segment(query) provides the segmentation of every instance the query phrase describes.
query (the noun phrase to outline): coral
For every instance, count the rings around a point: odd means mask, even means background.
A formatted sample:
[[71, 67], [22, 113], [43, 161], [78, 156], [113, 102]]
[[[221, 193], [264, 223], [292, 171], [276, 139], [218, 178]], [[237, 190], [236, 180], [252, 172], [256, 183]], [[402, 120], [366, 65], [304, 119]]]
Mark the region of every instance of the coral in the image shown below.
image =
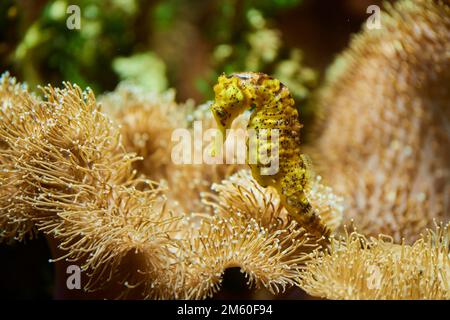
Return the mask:
[[[57, 247], [53, 261], [59, 269], [69, 263], [75, 263], [81, 267], [86, 278], [82, 285], [86, 292], [97, 292], [95, 297], [112, 298], [141, 297], [148, 298], [204, 298], [213, 294], [220, 287], [221, 277], [226, 268], [238, 266], [248, 275], [251, 284], [263, 286], [276, 293], [298, 283], [298, 273], [313, 250], [318, 247], [317, 241], [308, 237], [304, 229], [289, 218], [276, 195], [264, 190], [250, 176], [248, 172], [243, 172], [213, 187], [217, 194], [205, 194], [202, 205], [203, 213], [184, 214], [184, 208], [170, 203], [171, 189], [195, 195], [194, 191], [174, 185], [162, 186], [151, 180], [133, 167], [141, 158], [125, 150], [134, 146], [134, 139], [122, 139], [119, 126], [104, 113], [91, 90], [82, 91], [78, 86], [66, 84], [62, 90], [48, 86], [43, 89], [44, 99], [30, 94], [6, 74], [2, 79], [2, 102], [0, 136], [2, 142], [0, 170], [1, 216], [2, 239], [22, 239], [34, 229], [47, 235], [51, 245]], [[333, 228], [339, 220], [341, 212], [338, 201], [328, 190], [319, 184], [311, 189], [324, 194], [309, 195]], [[196, 172], [208, 180], [215, 170], [203, 165]], [[145, 106], [130, 97], [130, 105]], [[143, 152], [151, 158], [152, 154], [144, 147]], [[133, 132], [121, 127], [125, 134]], [[200, 201], [200, 192], [195, 190]]]
[[[207, 193], [203, 195], [204, 202], [214, 208], [214, 216], [204, 216], [199, 221], [192, 217], [191, 227], [186, 229], [190, 230], [190, 246], [185, 252], [187, 256], [195, 284], [187, 286], [190, 291], [188, 297], [202, 298], [218, 290], [224, 270], [231, 267], [240, 267], [242, 272], [248, 277], [248, 284], [268, 288], [274, 295], [282, 292], [288, 287], [298, 284], [298, 275], [304, 264], [309, 258], [309, 254], [319, 247], [317, 241], [309, 237], [301, 225], [291, 218], [282, 206], [278, 195], [275, 190], [262, 188], [252, 177], [248, 170], [242, 170], [218, 184], [214, 184], [212, 188], [215, 193]], [[342, 215], [338, 200], [328, 191], [320, 195], [315, 195], [318, 211], [330, 228], [335, 228]], [[318, 185], [314, 190], [324, 190]]]
[[[115, 91], [102, 97], [100, 101], [104, 109], [108, 113], [120, 124], [123, 141], [126, 150], [135, 153], [144, 160], [135, 162], [134, 167], [138, 173], [157, 181], [162, 179], [168, 188], [167, 194], [169, 205], [174, 208], [181, 206], [185, 212], [205, 210], [199, 198], [200, 192], [208, 191], [212, 183], [219, 182], [225, 177], [242, 167], [238, 164], [175, 164], [172, 160], [172, 149], [175, 143], [172, 139], [172, 133], [177, 129], [188, 129], [193, 134], [193, 121], [201, 121], [203, 131], [215, 127], [215, 123], [207, 109], [200, 107], [194, 111], [191, 103], [180, 104], [176, 103], [173, 90], [162, 94], [148, 93], [138, 87], [130, 85], [120, 85]], [[242, 122], [237, 122], [235, 128], [240, 125], [244, 126]], [[234, 144], [228, 147], [233, 148]]]
[[450, 299], [449, 283], [450, 285], [449, 226], [440, 225], [435, 231], [429, 230], [411, 245], [399, 244], [392, 243], [392, 238], [374, 238], [368, 239], [356, 232], [351, 233], [340, 239], [333, 241], [330, 252], [315, 252], [315, 257], [306, 263], [306, 268], [301, 273], [301, 287], [306, 290], [309, 294], [330, 299]]
[[450, 140], [448, 125], [450, 118], [450, 97], [448, 87], [450, 80], [450, 61], [447, 56], [450, 49], [450, 7], [448, 1], [400, 1], [381, 15], [381, 29], [366, 29], [352, 40], [349, 48], [341, 54], [328, 74], [327, 81], [319, 97], [319, 104], [326, 116], [318, 131], [323, 130], [311, 153], [320, 173], [335, 192], [345, 197], [346, 219], [353, 219], [362, 233], [375, 236], [381, 233], [392, 235], [398, 242], [403, 238], [412, 242], [435, 219], [444, 220], [449, 218], [450, 170], [449, 164]]
[[[192, 122], [200, 120], [205, 130], [216, 125], [209, 111], [209, 105], [201, 106], [194, 112], [184, 110], [182, 105], [176, 105], [170, 96], [162, 97], [146, 95], [135, 88], [121, 86], [114, 92], [101, 99], [103, 106], [120, 122], [126, 150], [135, 152], [144, 158], [143, 163], [135, 162], [137, 171], [154, 179], [163, 178], [167, 183], [168, 206], [180, 211], [180, 205], [185, 211], [208, 212], [214, 211], [213, 215], [207, 214], [193, 214], [186, 217], [182, 222], [176, 237], [182, 241], [175, 255], [178, 259], [171, 262], [173, 276], [163, 281], [147, 280], [154, 285], [143, 290], [145, 297], [168, 298], [204, 298], [219, 290], [223, 272], [230, 267], [239, 266], [249, 277], [250, 283], [260, 287], [266, 287], [274, 293], [296, 284], [295, 277], [310, 251], [318, 245], [306, 236], [304, 229], [286, 217], [286, 212], [278, 203], [279, 199], [276, 194], [261, 187], [252, 179], [247, 171], [243, 171], [220, 184], [214, 184], [213, 188], [219, 195], [209, 193], [210, 182], [218, 182], [242, 166], [236, 165], [175, 165], [169, 160], [170, 133], [177, 128], [191, 128]], [[342, 209], [338, 198], [333, 195], [330, 189], [317, 182], [313, 183], [309, 196], [313, 204], [330, 224], [330, 228], [334, 229], [339, 225], [342, 218]], [[235, 121], [233, 128], [245, 128], [249, 114], [244, 114]], [[273, 245], [284, 242], [284, 255]], [[199, 194], [204, 194], [204, 204], [196, 202]], [[266, 255], [261, 256], [260, 252], [267, 252], [272, 258], [268, 263]], [[171, 279], [172, 289], [165, 284]], [[163, 144], [154, 145], [155, 141], [163, 141]], [[249, 242], [241, 242], [245, 238]]]
[[[156, 184], [148, 180], [135, 178], [132, 163], [138, 159], [134, 154], [126, 153], [122, 145], [118, 128], [99, 108], [92, 91], [82, 91], [79, 87], [66, 84], [64, 89], [43, 88], [45, 101], [32, 96], [15, 84], [15, 80], [6, 75], [2, 78], [2, 102], [4, 107], [1, 111], [0, 139], [7, 146], [1, 150], [2, 161], [0, 165], [1, 222], [2, 238], [12, 238], [21, 239], [35, 227], [55, 239], [64, 254], [55, 260], [64, 259], [77, 262], [88, 272], [89, 278], [84, 290], [98, 290], [107, 279], [114, 278], [120, 270], [119, 265], [126, 263], [131, 251], [138, 255], [145, 251], [146, 273], [162, 272], [170, 259], [169, 247], [173, 244], [167, 234], [178, 218], [164, 208], [165, 198], [160, 195], [161, 191]], [[137, 269], [130, 269], [131, 279], [139, 273]], [[128, 276], [121, 276], [124, 282], [128, 280]]]
[[[10, 137], [6, 136], [4, 130], [5, 126], [23, 126], [23, 112], [28, 109], [31, 109], [35, 102], [35, 98], [28, 94], [26, 86], [16, 83], [15, 78], [11, 78], [8, 73], [4, 73], [0, 80], [0, 97], [1, 101], [0, 118], [0, 210], [0, 241], [13, 239], [22, 240], [28, 236], [33, 239], [35, 233], [34, 224], [32, 219], [34, 215], [33, 210], [28, 204], [21, 200], [23, 191], [27, 192], [27, 183], [19, 173], [18, 163], [11, 162], [11, 153], [14, 152], [16, 156], [20, 156], [20, 152], [14, 149], [20, 148], [19, 141], [14, 141]], [[29, 188], [34, 189], [33, 186], [28, 185]], [[17, 116], [13, 115], [17, 112]]]
[[178, 105], [175, 101], [174, 91], [168, 91], [164, 94], [150, 93], [136, 86], [122, 84], [113, 92], [105, 95], [100, 98], [100, 103], [104, 111], [119, 123], [124, 146], [130, 152], [134, 152], [145, 160], [134, 163], [134, 167], [139, 173], [156, 180], [169, 176], [169, 173], [172, 168], [171, 153], [171, 136], [174, 129], [187, 127], [187, 123], [186, 116], [190, 108], [189, 106]]
[[[277, 224], [281, 222], [276, 219], [280, 219], [286, 222], [292, 220], [286, 209], [282, 206], [279, 195], [276, 190], [262, 187], [252, 176], [249, 170], [245, 169], [239, 171], [219, 184], [215, 184], [211, 187], [218, 195], [207, 193], [203, 194], [204, 202], [215, 207], [215, 214], [222, 217], [231, 218], [237, 213], [251, 217], [261, 221], [262, 225], [270, 229], [277, 228]], [[311, 201], [324, 222], [331, 230], [335, 230], [340, 226], [343, 215], [342, 199], [334, 195], [331, 189], [321, 184], [321, 178], [317, 177], [312, 183], [312, 187], [307, 192], [307, 196]]]

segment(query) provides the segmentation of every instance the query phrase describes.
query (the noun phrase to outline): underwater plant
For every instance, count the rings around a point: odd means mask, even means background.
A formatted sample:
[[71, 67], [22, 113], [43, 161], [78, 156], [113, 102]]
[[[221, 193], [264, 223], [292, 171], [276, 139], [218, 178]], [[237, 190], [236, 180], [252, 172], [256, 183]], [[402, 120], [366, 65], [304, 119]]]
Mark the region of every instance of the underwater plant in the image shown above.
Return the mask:
[[[137, 22], [142, 20], [139, 14], [145, 7], [140, 0], [110, 0], [106, 1], [86, 0], [80, 0], [75, 3], [66, 0], [46, 1], [15, 1], [8, 1], [0, 7], [0, 17], [17, 25], [18, 32], [12, 36], [5, 37], [5, 44], [8, 49], [4, 56], [3, 62], [32, 87], [44, 83], [59, 84], [62, 80], [74, 82], [83, 87], [90, 85], [95, 91], [113, 89], [118, 79], [112, 68], [112, 63], [119, 51], [123, 55], [130, 55], [132, 45], [137, 42], [136, 36], [130, 31]], [[77, 30], [70, 30], [66, 25], [69, 15], [67, 9], [71, 5], [77, 5], [80, 9], [81, 27]], [[8, 12], [15, 12], [14, 16], [8, 18]]]
[[[232, 36], [228, 34], [226, 41], [218, 44], [214, 49], [212, 60], [213, 71], [212, 71], [205, 90], [209, 90], [205, 96], [210, 97], [209, 83], [215, 81], [218, 76], [224, 72], [228, 74], [235, 73], [245, 70], [250, 70], [254, 72], [263, 72], [269, 74], [273, 74], [283, 83], [289, 87], [293, 97], [298, 103], [302, 103], [306, 102], [317, 85], [318, 75], [315, 70], [305, 65], [302, 51], [298, 48], [289, 48], [283, 41], [280, 30], [272, 27], [266, 13], [260, 10], [256, 7], [250, 7], [245, 14], [244, 32], [237, 33], [235, 37], [242, 37], [238, 43], [230, 43]], [[314, 110], [310, 110], [306, 104], [303, 108], [303, 116], [310, 117]]]

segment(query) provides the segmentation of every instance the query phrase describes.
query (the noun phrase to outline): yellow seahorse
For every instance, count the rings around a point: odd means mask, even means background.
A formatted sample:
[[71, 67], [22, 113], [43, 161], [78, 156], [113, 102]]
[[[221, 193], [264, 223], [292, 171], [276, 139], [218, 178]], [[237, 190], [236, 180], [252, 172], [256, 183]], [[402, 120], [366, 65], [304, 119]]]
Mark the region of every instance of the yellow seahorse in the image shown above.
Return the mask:
[[[287, 87], [278, 80], [262, 73], [246, 72], [220, 76], [214, 88], [215, 100], [211, 106], [211, 110], [218, 125], [221, 135], [217, 136], [216, 144], [213, 150], [218, 150], [222, 145], [222, 140], [226, 139], [226, 130], [230, 128], [234, 119], [246, 110], [253, 110], [247, 128], [256, 131], [256, 140], [260, 137], [258, 132], [264, 131], [269, 132], [274, 129], [278, 130], [278, 145], [274, 145], [274, 139], [270, 139], [270, 132], [265, 146], [260, 144], [257, 153], [259, 160], [261, 150], [268, 151], [278, 151], [279, 166], [277, 173], [270, 175], [261, 175], [261, 169], [265, 166], [258, 161], [249, 164], [253, 177], [261, 186], [266, 187], [270, 186], [275, 188], [280, 196], [281, 202], [291, 216], [313, 236], [328, 238], [330, 231], [310, 204], [305, 193], [309, 185], [311, 168], [307, 158], [300, 153], [300, 130], [302, 125], [299, 121], [298, 113], [293, 100]], [[249, 151], [247, 141], [247, 161]]]

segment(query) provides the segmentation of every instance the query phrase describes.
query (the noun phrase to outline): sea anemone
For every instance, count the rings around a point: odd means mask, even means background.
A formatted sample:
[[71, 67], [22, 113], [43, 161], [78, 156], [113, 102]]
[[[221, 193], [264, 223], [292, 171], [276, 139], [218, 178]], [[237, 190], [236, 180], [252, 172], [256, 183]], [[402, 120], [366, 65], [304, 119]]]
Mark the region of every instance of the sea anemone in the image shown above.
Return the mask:
[[15, 80], [6, 75], [2, 78], [2, 93], [3, 107], [1, 111], [0, 138], [4, 145], [1, 151], [2, 162], [0, 163], [1, 225], [3, 239], [21, 239], [38, 228], [50, 236], [64, 255], [54, 258], [74, 261], [88, 272], [89, 278], [84, 290], [99, 289], [104, 279], [111, 279], [124, 258], [132, 251], [139, 253], [150, 248], [152, 259], [145, 271], [163, 270], [162, 265], [154, 266], [159, 261], [165, 263], [167, 259], [158, 259], [159, 253], [169, 254], [164, 243], [170, 242], [166, 233], [176, 218], [164, 208], [165, 200], [156, 184], [149, 180], [136, 177], [131, 164], [140, 158], [124, 151], [118, 128], [99, 108], [92, 91], [82, 91], [79, 87], [66, 84], [64, 89], [56, 89], [49, 86], [43, 89], [44, 100], [33, 96], [15, 84]]
[[331, 250], [327, 252], [316, 252], [316, 256], [307, 262], [307, 266], [301, 273], [301, 287], [311, 295], [331, 299], [450, 299], [450, 284], [449, 227], [440, 225], [436, 230], [429, 230], [411, 245], [394, 244], [391, 237], [367, 238], [358, 233], [354, 232], [332, 242]]
[[345, 197], [345, 216], [347, 221], [352, 218], [363, 234], [376, 236], [380, 233], [392, 235], [398, 242], [403, 238], [411, 242], [434, 220], [447, 220], [450, 207], [450, 166], [450, 138], [448, 126], [450, 119], [450, 97], [448, 87], [450, 80], [450, 7], [448, 1], [419, 0], [415, 1], [400, 1], [394, 6], [387, 5], [387, 11], [381, 15], [381, 29], [366, 29], [352, 40], [348, 49], [342, 53], [330, 70], [318, 101], [324, 115], [319, 139], [314, 144], [315, 163], [324, 179], [336, 192]]
[[[199, 293], [204, 291], [203, 295], [216, 291], [221, 280], [221, 276], [226, 268], [235, 267], [240, 267], [249, 279], [248, 283], [257, 287], [266, 287], [272, 294], [277, 294], [294, 285], [298, 285], [298, 273], [309, 258], [309, 254], [320, 247], [316, 239], [308, 236], [305, 229], [294, 220], [281, 205], [279, 197], [275, 190], [263, 188], [254, 180], [248, 170], [241, 170], [219, 184], [215, 184], [211, 187], [215, 193], [208, 193], [203, 195], [203, 201], [214, 208], [214, 215], [203, 217], [197, 227], [191, 227], [190, 250], [195, 253], [195, 259], [191, 263], [193, 268], [198, 269], [197, 274], [204, 278], [199, 280], [195, 290], [197, 298], [203, 296]], [[312, 188], [314, 206], [326, 224], [332, 229], [338, 228], [342, 215], [342, 207], [339, 199], [332, 194], [331, 190], [322, 186], [316, 181], [317, 186]]]
[[[83, 289], [87, 292], [96, 291], [91, 297], [116, 298], [134, 297], [153, 298], [203, 298], [211, 295], [219, 289], [223, 273], [228, 268], [238, 266], [249, 276], [249, 283], [276, 293], [298, 284], [298, 274], [311, 252], [320, 247], [317, 241], [308, 237], [304, 229], [289, 217], [280, 204], [277, 194], [258, 185], [247, 171], [243, 171], [212, 187], [214, 193], [203, 191], [196, 196], [204, 211], [190, 213], [169, 200], [175, 193], [184, 190], [169, 179], [169, 185], [162, 185], [149, 179], [142, 168], [139, 173], [134, 164], [142, 158], [126, 150], [135, 146], [132, 139], [122, 139], [121, 130], [132, 131], [118, 125], [103, 112], [91, 90], [82, 91], [77, 85], [66, 84], [62, 90], [48, 86], [43, 89], [44, 99], [34, 96], [16, 84], [14, 79], [6, 75], [2, 79], [3, 121], [0, 127], [1, 150], [0, 177], [2, 238], [20, 240], [34, 230], [46, 234], [53, 252], [58, 274], [63, 277], [61, 270], [69, 264], [79, 265], [84, 273]], [[342, 208], [337, 197], [317, 180], [312, 185], [309, 198], [330, 228], [335, 229], [340, 223]], [[202, 164], [194, 170], [207, 182], [217, 169]], [[170, 173], [185, 172], [186, 168], [173, 166]], [[151, 110], [141, 103], [136, 110]], [[144, 128], [137, 126], [139, 130], [150, 130], [150, 123]], [[156, 113], [163, 119], [171, 114]], [[150, 149], [142, 148], [143, 153]]]
[[[194, 110], [192, 103], [188, 102], [181, 104], [175, 103], [175, 96], [173, 91], [168, 91], [162, 94], [147, 93], [135, 86], [129, 85], [120, 85], [115, 91], [101, 97], [100, 102], [105, 111], [119, 124], [124, 146], [128, 152], [135, 153], [144, 160], [134, 162], [133, 167], [137, 170], [137, 174], [143, 175], [153, 180], [158, 181], [167, 186], [168, 206], [175, 209], [187, 212], [197, 212], [205, 209], [200, 200], [199, 193], [208, 191], [212, 183], [219, 182], [226, 177], [241, 168], [243, 164], [188, 164], [175, 163], [172, 158], [172, 151], [177, 142], [172, 139], [173, 132], [178, 129], [186, 129], [194, 136], [193, 122], [200, 121], [203, 132], [211, 128], [215, 128], [215, 123], [211, 114], [205, 107], [199, 106]], [[238, 121], [235, 128], [243, 124]], [[230, 143], [229, 148], [236, 147]]]

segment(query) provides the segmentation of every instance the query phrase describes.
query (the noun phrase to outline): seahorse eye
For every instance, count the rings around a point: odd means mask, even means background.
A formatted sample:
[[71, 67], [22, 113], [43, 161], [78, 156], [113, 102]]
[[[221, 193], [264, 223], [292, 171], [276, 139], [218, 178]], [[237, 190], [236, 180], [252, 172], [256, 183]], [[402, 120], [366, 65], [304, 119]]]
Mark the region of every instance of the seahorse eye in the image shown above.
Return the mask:
[[217, 109], [216, 112], [217, 115], [222, 118], [226, 115], [225, 111], [222, 109]]

